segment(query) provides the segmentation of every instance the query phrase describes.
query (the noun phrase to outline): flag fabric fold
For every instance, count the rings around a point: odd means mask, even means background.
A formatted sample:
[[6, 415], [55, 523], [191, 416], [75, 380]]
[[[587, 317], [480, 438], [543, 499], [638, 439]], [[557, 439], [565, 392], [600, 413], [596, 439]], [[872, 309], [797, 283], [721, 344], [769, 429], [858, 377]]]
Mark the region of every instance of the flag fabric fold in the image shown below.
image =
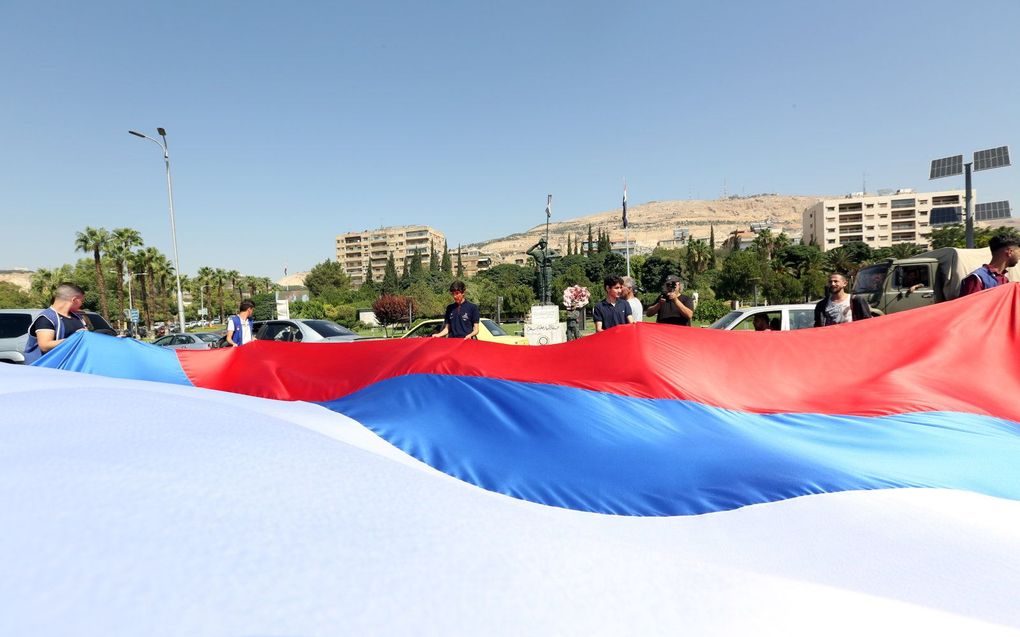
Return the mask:
[[[375, 341], [339, 345], [257, 342], [239, 349], [148, 353], [150, 347], [93, 334], [74, 335], [58, 357], [43, 357], [44, 365], [118, 376], [130, 375], [276, 399], [314, 402], [358, 421], [394, 445], [439, 470], [486, 489], [535, 502], [593, 512], [633, 515], [694, 515], [817, 493], [901, 487], [955, 488], [1020, 500], [1020, 409], [1012, 398], [1020, 366], [1000, 352], [1016, 350], [1020, 286], [1011, 285], [953, 302], [845, 326], [789, 332], [743, 333], [643, 324], [622, 327], [570, 343], [538, 348], [455, 340]], [[591, 365], [607, 352], [631, 352], [612, 367]], [[991, 359], [1004, 381], [993, 386], [985, 381]], [[968, 327], [983, 325], [981, 339], [967, 338]], [[851, 349], [833, 349], [833, 340], [856, 345]]]

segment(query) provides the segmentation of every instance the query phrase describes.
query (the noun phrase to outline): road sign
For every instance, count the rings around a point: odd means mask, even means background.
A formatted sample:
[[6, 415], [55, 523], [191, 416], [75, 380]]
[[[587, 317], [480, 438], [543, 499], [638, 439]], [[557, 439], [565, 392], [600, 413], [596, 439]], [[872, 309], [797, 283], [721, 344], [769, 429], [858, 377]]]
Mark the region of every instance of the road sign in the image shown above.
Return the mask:
[[140, 317], [138, 309], [132, 308], [134, 309], [130, 309], [130, 320], [135, 323], [139, 322], [139, 317]]

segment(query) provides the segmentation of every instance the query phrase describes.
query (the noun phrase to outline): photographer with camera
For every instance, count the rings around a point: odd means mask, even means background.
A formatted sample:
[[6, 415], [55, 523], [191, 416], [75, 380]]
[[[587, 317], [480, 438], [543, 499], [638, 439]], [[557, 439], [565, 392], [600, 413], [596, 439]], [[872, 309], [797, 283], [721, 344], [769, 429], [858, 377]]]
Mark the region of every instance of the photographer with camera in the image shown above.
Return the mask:
[[682, 295], [683, 287], [682, 280], [676, 275], [669, 275], [663, 284], [661, 293], [657, 301], [646, 310], [645, 315], [649, 316], [656, 315], [656, 323], [691, 326], [694, 310], [694, 302], [689, 296]]

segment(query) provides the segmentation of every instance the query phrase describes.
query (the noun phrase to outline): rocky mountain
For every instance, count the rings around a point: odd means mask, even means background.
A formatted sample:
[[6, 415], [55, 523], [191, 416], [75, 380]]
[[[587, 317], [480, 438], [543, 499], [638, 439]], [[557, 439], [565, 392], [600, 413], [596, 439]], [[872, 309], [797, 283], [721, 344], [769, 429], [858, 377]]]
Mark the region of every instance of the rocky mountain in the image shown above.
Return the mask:
[[[823, 198], [818, 196], [795, 196], [765, 194], [714, 200], [686, 200], [656, 201], [635, 205], [628, 205], [629, 237], [636, 245], [635, 253], [649, 253], [660, 242], [674, 239], [674, 229], [687, 228], [693, 238], [708, 239], [714, 225], [716, 242], [721, 243], [733, 230], [747, 230], [752, 223], [767, 223], [775, 227], [781, 227], [788, 235], [800, 237], [803, 210]], [[563, 252], [566, 248], [568, 235], [585, 242], [590, 224], [595, 235], [599, 227], [610, 232], [611, 241], [624, 241], [624, 231], [621, 226], [621, 208], [567, 220], [552, 220], [549, 227], [551, 246]], [[544, 234], [546, 224], [542, 223], [526, 231], [464, 247], [494, 256], [494, 262], [512, 261], [514, 256], [520, 256]]]

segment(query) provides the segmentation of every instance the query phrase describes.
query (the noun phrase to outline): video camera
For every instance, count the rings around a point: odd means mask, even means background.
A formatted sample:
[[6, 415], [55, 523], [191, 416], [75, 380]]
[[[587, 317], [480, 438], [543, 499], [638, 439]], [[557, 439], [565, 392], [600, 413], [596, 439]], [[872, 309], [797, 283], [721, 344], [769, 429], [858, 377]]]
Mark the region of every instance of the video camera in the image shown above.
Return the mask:
[[679, 281], [671, 280], [668, 279], [662, 284], [662, 288], [660, 297], [664, 299], [668, 298], [668, 294], [676, 292], [679, 285]]

